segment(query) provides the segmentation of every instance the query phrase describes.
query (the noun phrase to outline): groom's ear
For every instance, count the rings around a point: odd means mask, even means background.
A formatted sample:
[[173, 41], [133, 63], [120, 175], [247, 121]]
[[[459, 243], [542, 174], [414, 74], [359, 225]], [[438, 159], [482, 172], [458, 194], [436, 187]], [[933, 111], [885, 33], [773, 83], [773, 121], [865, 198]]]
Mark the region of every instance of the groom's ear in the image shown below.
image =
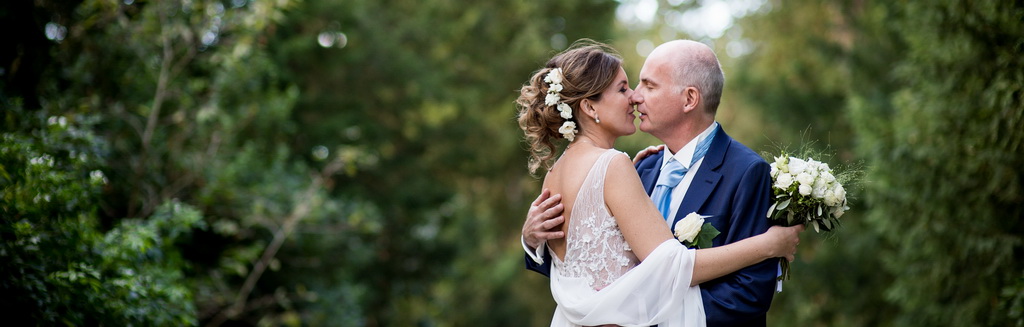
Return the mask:
[[700, 107], [701, 96], [699, 90], [696, 88], [691, 86], [684, 89], [682, 93], [683, 103], [683, 112], [688, 113]]

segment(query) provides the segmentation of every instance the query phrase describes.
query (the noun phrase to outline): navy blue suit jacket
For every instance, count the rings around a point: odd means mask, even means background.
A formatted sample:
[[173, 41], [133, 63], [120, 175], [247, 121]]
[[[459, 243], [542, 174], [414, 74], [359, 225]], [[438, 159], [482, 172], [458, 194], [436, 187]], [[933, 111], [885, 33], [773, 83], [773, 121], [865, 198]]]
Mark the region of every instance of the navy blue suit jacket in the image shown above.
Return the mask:
[[[770, 167], [759, 155], [730, 137], [718, 126], [712, 143], [689, 187], [672, 224], [692, 212], [712, 216], [706, 219], [722, 233], [713, 240], [713, 246], [720, 246], [765, 232], [771, 226], [765, 215], [771, 202], [771, 188]], [[700, 285], [708, 326], [766, 326], [766, 314], [773, 298], [778, 260], [767, 260], [760, 263]], [[664, 151], [644, 159], [635, 166], [648, 194], [652, 192], [660, 171]], [[550, 254], [545, 251], [545, 264], [538, 265], [525, 255], [526, 268], [550, 276]]]

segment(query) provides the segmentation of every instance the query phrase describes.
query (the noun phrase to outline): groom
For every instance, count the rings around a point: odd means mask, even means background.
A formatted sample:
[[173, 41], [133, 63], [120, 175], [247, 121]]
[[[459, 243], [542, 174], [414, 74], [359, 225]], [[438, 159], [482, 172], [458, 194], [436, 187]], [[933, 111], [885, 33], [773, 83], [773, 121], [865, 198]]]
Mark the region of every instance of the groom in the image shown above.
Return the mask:
[[[765, 214], [770, 206], [771, 182], [768, 164], [753, 151], [728, 136], [714, 119], [722, 93], [724, 78], [718, 59], [710, 48], [698, 41], [676, 40], [660, 45], [647, 57], [640, 74], [640, 82], [631, 99], [640, 114], [640, 129], [658, 138], [666, 144], [666, 149], [642, 159], [635, 166], [648, 193], [666, 216], [670, 227], [691, 212], [712, 216], [706, 220], [722, 233], [713, 239], [713, 246], [720, 246], [765, 232], [770, 226]], [[777, 272], [777, 260], [766, 261], [700, 285], [708, 326], [766, 326], [766, 315], [772, 300]], [[565, 220], [560, 216], [562, 209], [558, 195], [548, 198], [546, 191], [533, 203], [523, 229], [523, 245], [527, 252], [526, 267], [548, 276], [550, 271], [550, 255], [543, 246], [546, 240], [563, 237], [559, 225]], [[674, 183], [678, 183], [668, 191], [669, 184]]]

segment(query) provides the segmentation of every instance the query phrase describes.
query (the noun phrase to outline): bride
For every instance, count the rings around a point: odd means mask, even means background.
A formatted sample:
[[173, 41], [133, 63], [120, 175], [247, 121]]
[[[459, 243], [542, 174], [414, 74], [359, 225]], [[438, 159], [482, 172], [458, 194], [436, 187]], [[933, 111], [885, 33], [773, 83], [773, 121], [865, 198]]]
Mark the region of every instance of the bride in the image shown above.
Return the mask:
[[[697, 250], [687, 249], [674, 239], [661, 215], [646, 193], [629, 157], [613, 148], [616, 138], [635, 133], [633, 109], [629, 99], [632, 93], [620, 59], [608, 46], [596, 42], [576, 43], [573, 47], [555, 56], [523, 86], [518, 100], [518, 122], [531, 146], [530, 172], [535, 173], [542, 165], [548, 169], [542, 187], [562, 196], [565, 238], [548, 242], [549, 250], [554, 254], [550, 282], [551, 292], [557, 304], [551, 326], [614, 325], [705, 326], [705, 318], [699, 284], [771, 258], [784, 257], [792, 261], [801, 227], [772, 227], [765, 233], [723, 246]], [[555, 161], [555, 141], [561, 137], [570, 142]]]

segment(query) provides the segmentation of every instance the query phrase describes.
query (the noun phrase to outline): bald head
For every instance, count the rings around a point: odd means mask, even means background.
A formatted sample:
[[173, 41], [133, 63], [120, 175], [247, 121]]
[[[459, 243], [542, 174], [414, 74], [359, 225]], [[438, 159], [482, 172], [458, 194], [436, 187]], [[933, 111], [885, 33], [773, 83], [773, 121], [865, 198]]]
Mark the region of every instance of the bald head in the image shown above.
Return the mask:
[[700, 42], [689, 40], [673, 40], [660, 45], [649, 54], [647, 61], [656, 63], [660, 66], [672, 70], [674, 81], [680, 91], [687, 87], [695, 87], [700, 91], [703, 109], [713, 116], [716, 112], [720, 101], [725, 79], [716, 55], [711, 48]]

